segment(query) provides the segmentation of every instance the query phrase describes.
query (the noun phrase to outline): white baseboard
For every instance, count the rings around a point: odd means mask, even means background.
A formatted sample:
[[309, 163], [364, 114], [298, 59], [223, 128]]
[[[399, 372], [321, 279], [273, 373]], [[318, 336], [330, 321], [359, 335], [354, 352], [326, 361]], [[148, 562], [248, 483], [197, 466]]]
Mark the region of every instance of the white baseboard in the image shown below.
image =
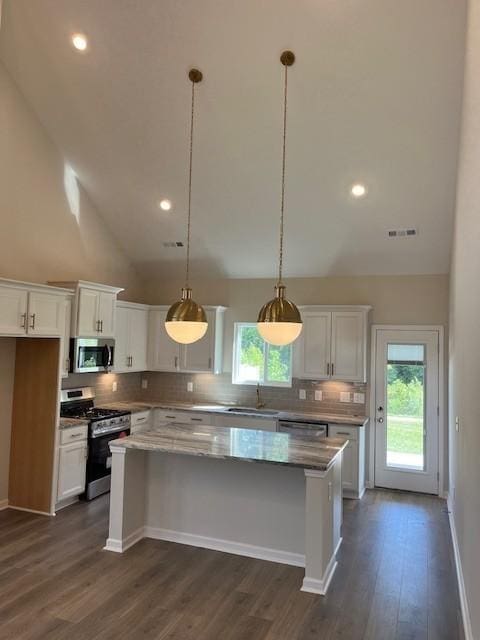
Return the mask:
[[365, 482], [365, 488], [368, 489], [373, 489], [375, 485], [373, 484], [375, 483], [369, 480]]
[[301, 567], [305, 567], [305, 555], [254, 545], [209, 537], [177, 531], [166, 529], [146, 526], [144, 532], [145, 537], [205, 548], [248, 557], [265, 560], [278, 563]]
[[310, 578], [306, 576], [303, 580], [301, 591], [323, 595], [327, 594], [326, 593], [337, 566], [336, 558], [334, 553], [330, 561], [321, 580]]
[[142, 539], [145, 535], [144, 531], [144, 527], [141, 527], [128, 536], [122, 540], [112, 538], [108, 538], [105, 545], [104, 550], [106, 550], [118, 553], [122, 553]]
[[453, 512], [453, 506], [450, 497], [447, 492], [447, 500], [449, 520], [452, 538], [456, 568], [458, 585], [464, 630], [465, 640], [474, 640], [472, 629], [468, 603], [463, 575], [461, 560]]
[[8, 499], [2, 499], [4, 500], [0, 500], [0, 511], [5, 509], [8, 508]]
[[15, 510], [34, 514], [39, 515], [49, 516], [50, 517], [55, 516], [55, 513], [46, 512], [42, 511], [25, 508], [16, 506], [9, 504], [8, 503], [8, 508]]

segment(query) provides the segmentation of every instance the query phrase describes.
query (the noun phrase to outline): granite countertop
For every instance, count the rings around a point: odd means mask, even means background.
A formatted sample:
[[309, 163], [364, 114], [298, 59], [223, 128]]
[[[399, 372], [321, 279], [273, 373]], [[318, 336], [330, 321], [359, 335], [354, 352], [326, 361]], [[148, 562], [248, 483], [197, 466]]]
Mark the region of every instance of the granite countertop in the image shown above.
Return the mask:
[[59, 429], [66, 429], [74, 427], [84, 426], [88, 426], [89, 420], [72, 418], [60, 417], [59, 424]]
[[[129, 402], [120, 402], [101, 405], [106, 408], [114, 408], [128, 410], [133, 413], [140, 412], [151, 409], [155, 409], [191, 411], [202, 413], [224, 413], [228, 415], [242, 415], [246, 417], [256, 417], [261, 419], [290, 420], [307, 420], [311, 422], [338, 424], [354, 426], [365, 426], [370, 419], [366, 416], [339, 414], [329, 414], [279, 410], [275, 413], [271, 414], [246, 413], [240, 411], [236, 413], [235, 408], [241, 409], [232, 405], [225, 405], [213, 403], [209, 404], [192, 404], [176, 402], [154, 401], [133, 401]], [[276, 411], [274, 408], [266, 407], [266, 411]]]
[[110, 442], [111, 447], [171, 453], [220, 459], [274, 464], [322, 471], [326, 471], [332, 464], [336, 457], [348, 443], [348, 438], [320, 438], [313, 436], [296, 436], [290, 434], [248, 429], [195, 425], [171, 424]]

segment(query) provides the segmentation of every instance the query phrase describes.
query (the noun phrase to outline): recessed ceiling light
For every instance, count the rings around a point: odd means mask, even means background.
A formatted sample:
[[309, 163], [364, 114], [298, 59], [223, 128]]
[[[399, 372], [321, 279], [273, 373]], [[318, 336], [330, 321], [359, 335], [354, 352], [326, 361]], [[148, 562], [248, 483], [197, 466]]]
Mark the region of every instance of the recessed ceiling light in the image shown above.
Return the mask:
[[87, 49], [88, 45], [88, 41], [85, 35], [80, 33], [76, 33], [72, 35], [71, 40], [74, 47], [76, 49], [79, 51], [84, 51]]
[[353, 184], [351, 188], [351, 192], [352, 196], [356, 198], [360, 198], [365, 196], [367, 192], [366, 186], [365, 185], [360, 183], [355, 183], [357, 184]]
[[172, 202], [170, 200], [166, 199], [162, 199], [159, 203], [159, 207], [163, 210], [165, 211], [169, 211], [170, 210], [172, 206]]

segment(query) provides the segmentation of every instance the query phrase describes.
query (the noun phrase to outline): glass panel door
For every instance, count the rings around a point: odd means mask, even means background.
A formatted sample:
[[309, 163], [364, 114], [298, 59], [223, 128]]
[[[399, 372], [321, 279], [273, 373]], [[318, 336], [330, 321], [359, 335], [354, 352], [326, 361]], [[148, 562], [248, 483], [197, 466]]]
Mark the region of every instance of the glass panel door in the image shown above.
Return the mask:
[[439, 354], [439, 332], [433, 330], [405, 329], [377, 329], [375, 344], [375, 406], [372, 418], [375, 441], [375, 486], [438, 494], [438, 450]]
[[425, 470], [425, 345], [388, 344], [387, 348], [386, 379], [386, 461], [386, 466], [416, 470]]

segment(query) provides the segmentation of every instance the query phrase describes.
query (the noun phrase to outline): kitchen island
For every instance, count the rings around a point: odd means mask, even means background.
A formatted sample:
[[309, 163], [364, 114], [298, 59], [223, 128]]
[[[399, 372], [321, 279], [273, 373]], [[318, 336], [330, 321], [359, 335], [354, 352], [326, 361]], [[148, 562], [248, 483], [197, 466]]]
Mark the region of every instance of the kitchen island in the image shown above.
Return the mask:
[[340, 531], [342, 516], [341, 477], [342, 452], [348, 441], [342, 438], [319, 438], [245, 429], [185, 424], [170, 424], [110, 443], [112, 455], [112, 474], [109, 535], [105, 549], [121, 553], [144, 537], [166, 540], [305, 567], [302, 591], [325, 594], [336, 566], [335, 554], [341, 542]]

